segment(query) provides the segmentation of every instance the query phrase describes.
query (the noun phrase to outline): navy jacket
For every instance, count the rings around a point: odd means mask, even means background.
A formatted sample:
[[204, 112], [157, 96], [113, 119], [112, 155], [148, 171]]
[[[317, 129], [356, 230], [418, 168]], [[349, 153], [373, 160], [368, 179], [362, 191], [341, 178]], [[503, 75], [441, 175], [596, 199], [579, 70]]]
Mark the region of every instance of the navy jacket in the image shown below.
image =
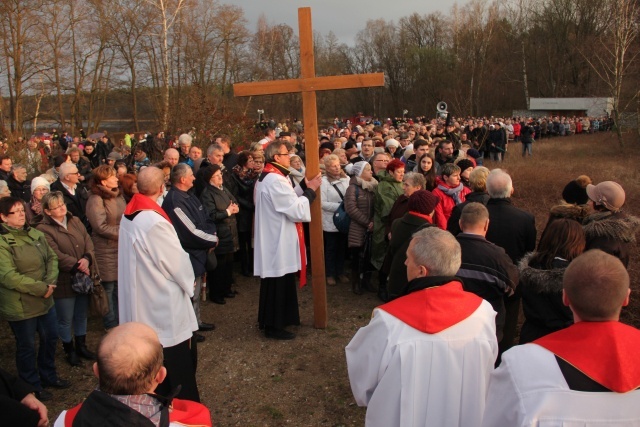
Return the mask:
[[184, 250], [189, 254], [195, 276], [199, 276], [205, 273], [206, 269], [207, 255], [208, 249], [215, 247], [218, 241], [215, 223], [208, 218], [200, 201], [196, 196], [172, 187], [167, 194], [163, 202], [162, 207], [170, 218]]

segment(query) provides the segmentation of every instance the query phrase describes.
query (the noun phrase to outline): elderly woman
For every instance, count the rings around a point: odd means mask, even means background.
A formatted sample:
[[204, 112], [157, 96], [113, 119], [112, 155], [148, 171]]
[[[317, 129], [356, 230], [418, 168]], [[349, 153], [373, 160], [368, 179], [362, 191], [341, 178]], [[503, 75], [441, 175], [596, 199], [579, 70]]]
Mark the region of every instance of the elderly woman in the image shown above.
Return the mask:
[[31, 197], [30, 201], [26, 206], [27, 223], [35, 225], [39, 223], [43, 217], [41, 200], [50, 190], [50, 183], [46, 178], [40, 177], [35, 177], [31, 182]]
[[3, 180], [0, 180], [0, 199], [3, 198], [12, 196], [8, 186], [7, 182]]
[[[16, 366], [20, 378], [35, 388], [36, 397], [43, 401], [51, 399], [52, 395], [42, 387], [66, 388], [70, 386], [69, 382], [58, 377], [55, 367], [55, 352], [58, 338], [56, 313], [51, 296], [55, 290], [58, 273], [58, 262], [56, 254], [49, 245], [43, 233], [27, 225], [24, 203], [19, 198], [7, 197], [0, 199], [0, 285], [0, 315], [8, 320], [16, 341]], [[37, 357], [34, 338], [37, 331], [40, 339]]]
[[[402, 182], [404, 177], [405, 167], [404, 163], [397, 158], [388, 163], [386, 169], [378, 173], [379, 184], [375, 192], [374, 217], [373, 246], [371, 263], [376, 270], [380, 271], [387, 251], [388, 241], [385, 224], [392, 207], [396, 201], [403, 193]], [[386, 301], [386, 276], [380, 275], [379, 297]]]
[[90, 187], [91, 194], [87, 202], [87, 218], [93, 230], [92, 236], [95, 247], [96, 262], [101, 276], [103, 286], [109, 302], [109, 311], [103, 318], [103, 325], [105, 329], [111, 329], [119, 324], [118, 303], [118, 249], [119, 227], [122, 216], [126, 207], [126, 203], [120, 192], [115, 169], [105, 164], [94, 169]]
[[290, 156], [290, 165], [288, 169], [290, 173], [289, 177], [294, 185], [299, 185], [299, 183], [305, 179], [306, 168], [305, 167], [300, 156], [294, 154]]
[[325, 268], [327, 277], [326, 281], [327, 285], [336, 286], [336, 278], [343, 283], [349, 283], [349, 278], [343, 274], [345, 253], [347, 244], [346, 234], [340, 232], [334, 224], [333, 217], [344, 197], [349, 184], [349, 179], [341, 168], [340, 161], [337, 155], [330, 154], [323, 159], [325, 170], [321, 185], [322, 215], [322, 222], [324, 245]]
[[417, 172], [409, 172], [404, 175], [402, 184], [403, 194], [399, 196], [390, 211], [385, 224], [385, 232], [387, 237], [391, 231], [392, 224], [395, 220], [403, 217], [409, 211], [408, 206], [409, 197], [415, 192], [419, 190], [424, 190], [426, 181], [423, 175]]
[[[79, 356], [91, 360], [95, 359], [95, 355], [86, 348], [87, 319], [89, 302], [89, 295], [77, 293], [72, 289], [72, 284], [77, 274], [91, 276], [90, 266], [95, 263], [94, 245], [84, 226], [80, 220], [67, 212], [63, 194], [57, 191], [46, 194], [42, 199], [43, 219], [37, 228], [44, 233], [47, 241], [58, 257], [59, 276], [56, 288], [53, 295], [56, 308], [58, 331], [68, 363], [72, 366], [82, 366]], [[75, 348], [72, 338], [75, 334]]]
[[219, 165], [211, 165], [203, 176], [208, 183], [201, 193], [200, 200], [207, 214], [216, 224], [219, 242], [215, 249], [217, 260], [217, 266], [214, 274], [210, 270], [207, 275], [207, 286], [212, 301], [217, 304], [226, 304], [225, 298], [232, 298], [236, 295], [230, 290], [233, 282], [233, 254], [239, 249], [236, 215], [240, 210], [235, 197], [224, 187], [222, 171]]
[[251, 271], [253, 264], [253, 253], [251, 245], [253, 217], [255, 209], [253, 198], [254, 186], [258, 175], [253, 168], [253, 157], [249, 151], [243, 151], [238, 154], [238, 164], [232, 168], [231, 175], [235, 182], [236, 194], [239, 207], [241, 208], [237, 214], [237, 221], [239, 252], [242, 274], [247, 277], [252, 277]]
[[[356, 294], [362, 294], [364, 289], [371, 290], [371, 268], [368, 268], [369, 259], [363, 259], [363, 254], [366, 232], [373, 232], [373, 220], [375, 192], [378, 183], [373, 177], [372, 169], [369, 163], [362, 161], [354, 164], [352, 170], [354, 176], [351, 179], [345, 195], [345, 209], [351, 220], [348, 236], [348, 247], [351, 251], [352, 269], [351, 281], [352, 285], [352, 291]], [[359, 275], [362, 270], [362, 277]]]

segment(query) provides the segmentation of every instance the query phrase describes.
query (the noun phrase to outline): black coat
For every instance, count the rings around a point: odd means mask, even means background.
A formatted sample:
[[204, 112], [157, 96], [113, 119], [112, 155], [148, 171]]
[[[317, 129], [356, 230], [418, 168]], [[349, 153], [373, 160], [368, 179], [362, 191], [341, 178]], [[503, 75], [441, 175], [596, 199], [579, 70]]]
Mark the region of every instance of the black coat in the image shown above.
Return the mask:
[[209, 218], [215, 222], [219, 241], [218, 245], [215, 250], [216, 255], [228, 254], [239, 250], [236, 217], [235, 213], [229, 216], [226, 210], [232, 200], [236, 204], [236, 199], [225, 187], [221, 190], [208, 183], [203, 190], [200, 199]]
[[462, 278], [464, 283], [464, 289], [477, 295], [489, 302], [497, 313], [496, 319], [496, 330], [498, 342], [502, 339], [506, 311], [503, 297], [515, 289], [518, 283], [518, 272], [517, 268], [506, 253], [504, 249], [488, 241], [481, 236], [464, 233], [459, 233], [457, 239], [461, 248], [462, 261], [460, 269], [456, 276]]
[[486, 205], [489, 215], [490, 221], [486, 239], [495, 244], [505, 249], [506, 253], [510, 256], [515, 265], [523, 258], [526, 253], [531, 252], [535, 249], [537, 231], [535, 225], [535, 217], [531, 214], [514, 206], [510, 199], [498, 199], [490, 198]]
[[50, 185], [51, 191], [58, 191], [62, 192], [68, 212], [77, 217], [81, 220], [87, 229], [88, 232], [91, 233], [91, 227], [88, 221], [85, 213], [86, 211], [86, 205], [90, 194], [86, 187], [79, 182], [76, 187], [75, 195], [73, 195], [64, 187], [59, 179]]
[[419, 230], [433, 225], [424, 218], [408, 213], [393, 222], [391, 230], [392, 235], [381, 271], [388, 273], [388, 280], [387, 284], [389, 299], [391, 300], [397, 298], [406, 294], [408, 285], [407, 270], [405, 263], [406, 259], [406, 252], [409, 246], [412, 234]]
[[13, 175], [10, 175], [7, 180], [7, 184], [12, 196], [20, 199], [25, 202], [29, 202], [31, 198], [30, 185], [26, 182], [19, 182], [15, 179]]
[[464, 202], [458, 205], [454, 206], [453, 210], [447, 224], [447, 230], [455, 236], [457, 236], [461, 231], [459, 224], [459, 220], [461, 216], [462, 211], [467, 204], [473, 202], [482, 203], [485, 207], [490, 197], [487, 193], [474, 191], [466, 195], [466, 198]]
[[237, 175], [232, 172], [232, 177], [236, 191], [235, 197], [236, 197], [240, 210], [236, 216], [238, 231], [241, 232], [252, 232], [253, 218], [255, 212], [255, 208], [253, 196], [255, 184], [255, 181], [251, 180], [243, 180]]

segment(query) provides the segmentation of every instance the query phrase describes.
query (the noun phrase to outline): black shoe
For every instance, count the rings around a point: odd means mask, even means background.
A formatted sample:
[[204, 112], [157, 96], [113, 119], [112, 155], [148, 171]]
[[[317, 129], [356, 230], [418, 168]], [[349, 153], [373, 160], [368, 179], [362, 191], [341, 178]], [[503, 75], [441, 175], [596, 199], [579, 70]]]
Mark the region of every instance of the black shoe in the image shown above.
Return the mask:
[[83, 364], [75, 350], [73, 341], [68, 343], [62, 342], [64, 351], [66, 355], [66, 359], [69, 364], [74, 367], [83, 366]]
[[87, 348], [86, 343], [86, 336], [75, 336], [75, 350], [77, 355], [83, 358], [90, 360], [96, 360], [96, 355]]
[[224, 298], [234, 298], [236, 294], [232, 291], [228, 292], [228, 293], [224, 295]]
[[71, 382], [70, 381], [58, 378], [55, 382], [51, 383], [44, 383], [43, 381], [42, 385], [44, 388], [48, 388], [65, 389], [70, 387], [71, 386]]
[[197, 330], [203, 332], [210, 331], [214, 330], [216, 328], [214, 324], [208, 323], [203, 323], [205, 322], [198, 324], [199, 329]]
[[243, 270], [242, 273], [243, 276], [246, 277], [253, 277], [253, 273], [252, 275], [251, 271], [247, 270]]
[[35, 391], [35, 397], [42, 402], [48, 401], [52, 399], [53, 397], [52, 393], [51, 393], [48, 391], [45, 390]]
[[206, 337], [200, 334], [194, 333], [193, 335], [197, 343], [201, 343], [205, 341]]
[[294, 333], [287, 331], [283, 329], [265, 329], [265, 334], [266, 338], [274, 339], [279, 340], [290, 340], [295, 338], [296, 336]]
[[211, 301], [216, 304], [222, 305], [226, 304], [226, 302], [224, 298], [212, 298]]

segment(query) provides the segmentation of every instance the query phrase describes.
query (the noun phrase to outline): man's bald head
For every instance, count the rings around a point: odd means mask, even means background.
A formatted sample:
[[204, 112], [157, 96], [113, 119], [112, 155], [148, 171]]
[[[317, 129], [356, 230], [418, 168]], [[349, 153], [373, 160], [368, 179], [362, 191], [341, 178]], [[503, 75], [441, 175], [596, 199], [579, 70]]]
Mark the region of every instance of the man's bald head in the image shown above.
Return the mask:
[[162, 193], [162, 187], [164, 184], [164, 172], [160, 169], [156, 167], [146, 167], [139, 172], [138, 176], [137, 185], [139, 193], [149, 197], [158, 195]]
[[622, 307], [627, 305], [628, 301], [630, 280], [627, 270], [619, 259], [600, 250], [594, 249], [586, 252], [574, 259], [566, 269], [563, 279], [563, 290], [565, 302], [582, 321], [617, 321]]
[[170, 148], [165, 151], [163, 160], [171, 164], [171, 168], [179, 163], [179, 153], [176, 149], [172, 148]]
[[163, 350], [155, 331], [148, 326], [140, 323], [130, 322], [114, 328], [103, 338], [98, 348], [97, 361], [94, 365], [94, 373], [99, 377], [100, 390], [106, 393], [120, 395], [135, 395], [153, 392], [158, 383], [160, 378], [164, 379], [163, 356]]

